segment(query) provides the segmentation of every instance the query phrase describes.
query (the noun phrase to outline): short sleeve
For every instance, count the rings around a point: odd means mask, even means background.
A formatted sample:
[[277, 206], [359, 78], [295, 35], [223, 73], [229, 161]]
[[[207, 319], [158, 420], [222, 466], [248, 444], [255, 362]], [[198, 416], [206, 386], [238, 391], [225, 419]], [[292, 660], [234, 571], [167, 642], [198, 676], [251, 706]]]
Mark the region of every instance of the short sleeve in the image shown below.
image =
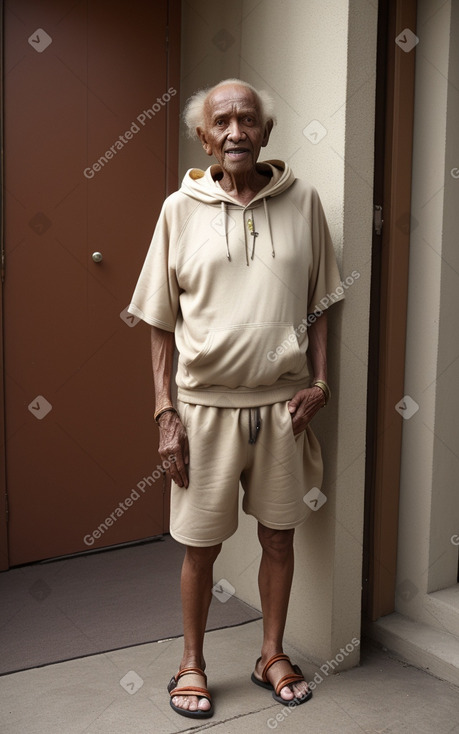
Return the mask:
[[317, 191], [313, 188], [311, 203], [311, 232], [313, 255], [313, 262], [309, 279], [308, 302], [308, 313], [312, 313], [318, 309], [322, 311], [334, 303], [344, 298], [344, 292], [338, 268], [334, 249], [324, 211]]
[[149, 324], [168, 331], [174, 331], [179, 307], [179, 287], [177, 282], [175, 264], [175, 248], [173, 244], [167, 213], [167, 199], [161, 211], [143, 267], [136, 285], [128, 311]]

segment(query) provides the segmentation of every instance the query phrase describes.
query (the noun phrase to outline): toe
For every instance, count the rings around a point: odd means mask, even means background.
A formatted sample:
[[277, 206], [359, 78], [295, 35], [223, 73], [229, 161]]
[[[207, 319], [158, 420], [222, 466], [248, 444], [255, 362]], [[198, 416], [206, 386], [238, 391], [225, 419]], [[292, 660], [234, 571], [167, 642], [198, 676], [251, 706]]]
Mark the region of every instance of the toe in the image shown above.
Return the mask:
[[191, 710], [189, 711], [195, 710], [196, 706], [193, 703], [193, 698], [185, 696], [175, 696], [174, 699], [174, 704], [179, 708], [186, 710]]
[[306, 697], [309, 691], [306, 681], [302, 682], [300, 682], [293, 685], [293, 693], [295, 697], [301, 699]]
[[289, 686], [286, 686], [281, 689], [280, 694], [281, 698], [282, 698], [287, 701], [288, 701], [292, 700], [295, 696], [294, 692], [293, 692]]
[[172, 699], [173, 704], [177, 707], [184, 710], [193, 711], [208, 711], [210, 708], [210, 701], [204, 697], [186, 696], [174, 696]]

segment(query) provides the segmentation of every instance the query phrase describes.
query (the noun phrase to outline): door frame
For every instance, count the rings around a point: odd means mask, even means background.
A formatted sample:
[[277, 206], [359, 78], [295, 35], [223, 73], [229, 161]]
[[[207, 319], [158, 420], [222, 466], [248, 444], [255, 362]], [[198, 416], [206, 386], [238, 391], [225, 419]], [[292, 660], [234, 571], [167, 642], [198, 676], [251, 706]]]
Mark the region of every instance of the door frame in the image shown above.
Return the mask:
[[415, 47], [407, 53], [397, 46], [395, 39], [407, 28], [416, 33], [416, 0], [379, 0], [375, 148], [374, 205], [382, 206], [383, 226], [381, 234], [373, 233], [368, 388], [363, 588], [362, 608], [364, 618], [372, 621], [395, 610], [400, 480], [403, 418], [394, 408], [404, 396], [404, 383], [409, 263], [415, 72]]
[[168, 88], [171, 86], [177, 89], [177, 93], [169, 102], [166, 109], [166, 172], [165, 189], [166, 195], [170, 195], [178, 188], [179, 178], [179, 142], [180, 120], [180, 97], [181, 65], [181, 0], [168, 0], [167, 39], [167, 66]]
[[5, 408], [4, 354], [3, 301], [4, 261], [4, 166], [3, 158], [4, 144], [4, 129], [3, 125], [4, 117], [4, 103], [3, 80], [4, 74], [3, 51], [4, 25], [4, 1], [0, 0], [0, 77], [1, 83], [0, 106], [0, 149], [1, 153], [0, 170], [0, 264], [1, 271], [0, 284], [0, 571], [8, 568], [8, 500], [6, 482], [6, 457]]
[[[0, 571], [9, 569], [8, 534], [8, 491], [6, 473], [6, 435], [4, 353], [4, 313], [3, 304], [4, 290], [3, 286], [5, 269], [4, 256], [5, 249], [4, 226], [4, 89], [3, 81], [4, 73], [3, 51], [4, 45], [4, 1], [0, 0], [0, 78], [1, 82], [0, 105], [0, 149], [1, 153], [0, 168], [0, 266], [1, 270], [0, 285]], [[166, 159], [164, 183], [165, 196], [175, 191], [178, 185], [179, 137], [180, 115], [180, 53], [181, 31], [181, 0], [168, 0], [167, 19], [167, 88], [173, 87], [178, 91], [169, 101], [166, 110]]]

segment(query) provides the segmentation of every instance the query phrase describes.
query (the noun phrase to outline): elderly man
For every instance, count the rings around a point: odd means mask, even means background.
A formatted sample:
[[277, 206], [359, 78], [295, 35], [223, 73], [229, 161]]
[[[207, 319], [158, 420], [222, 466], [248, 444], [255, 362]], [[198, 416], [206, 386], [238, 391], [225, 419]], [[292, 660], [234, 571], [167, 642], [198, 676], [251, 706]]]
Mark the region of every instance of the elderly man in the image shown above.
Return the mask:
[[[302, 498], [309, 490], [322, 484], [321, 450], [309, 424], [313, 416], [328, 400], [326, 345], [327, 322], [324, 306], [341, 282], [319, 196], [313, 187], [296, 179], [287, 164], [277, 160], [257, 163], [260, 151], [268, 143], [274, 120], [269, 96], [238, 80], [230, 79], [193, 96], [186, 106], [185, 121], [199, 138], [206, 153], [218, 162], [205, 170], [188, 170], [180, 190], [166, 199], [129, 310], [152, 326], [152, 355], [156, 405], [155, 416], [160, 432], [159, 454], [168, 461], [172, 481], [170, 535], [186, 546], [181, 579], [184, 631], [184, 650], [179, 670], [168, 685], [171, 707], [181, 715], [203, 719], [213, 715], [213, 704], [207, 687], [203, 643], [213, 581], [212, 571], [223, 542], [237, 529], [239, 482], [244, 490], [243, 510], [256, 518], [262, 555], [259, 572], [259, 587], [263, 620], [263, 641], [251, 680], [270, 691], [281, 704], [299, 705], [312, 697], [301, 671], [283, 652], [282, 646], [294, 566], [293, 541], [295, 527], [304, 522], [308, 509]], [[171, 388], [174, 346], [178, 349], [177, 400], [173, 403]]]

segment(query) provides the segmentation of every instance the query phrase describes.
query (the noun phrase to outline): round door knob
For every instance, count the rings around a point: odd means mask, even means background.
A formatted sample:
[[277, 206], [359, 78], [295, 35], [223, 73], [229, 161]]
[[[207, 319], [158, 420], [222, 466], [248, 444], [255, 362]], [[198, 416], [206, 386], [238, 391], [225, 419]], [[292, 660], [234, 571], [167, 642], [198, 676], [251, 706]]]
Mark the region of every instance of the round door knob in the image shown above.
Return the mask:
[[95, 263], [99, 263], [101, 262], [103, 258], [102, 253], [98, 252], [95, 252], [92, 254], [92, 258]]

